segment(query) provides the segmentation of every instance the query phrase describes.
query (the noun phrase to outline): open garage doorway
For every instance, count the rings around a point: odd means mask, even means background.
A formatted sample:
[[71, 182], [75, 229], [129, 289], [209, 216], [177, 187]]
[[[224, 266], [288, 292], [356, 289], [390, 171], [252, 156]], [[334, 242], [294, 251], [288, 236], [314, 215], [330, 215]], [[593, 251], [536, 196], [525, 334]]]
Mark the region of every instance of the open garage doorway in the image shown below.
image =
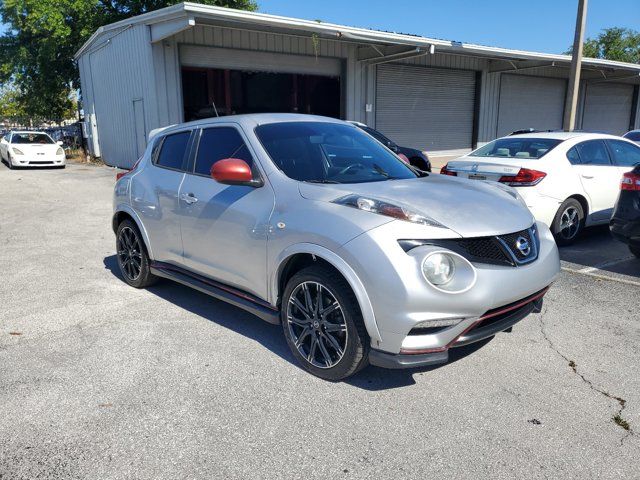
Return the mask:
[[341, 92], [340, 77], [303, 74], [189, 67], [182, 67], [182, 83], [184, 114], [184, 120], [188, 121], [211, 117], [249, 113], [298, 113], [313, 114], [341, 118]]

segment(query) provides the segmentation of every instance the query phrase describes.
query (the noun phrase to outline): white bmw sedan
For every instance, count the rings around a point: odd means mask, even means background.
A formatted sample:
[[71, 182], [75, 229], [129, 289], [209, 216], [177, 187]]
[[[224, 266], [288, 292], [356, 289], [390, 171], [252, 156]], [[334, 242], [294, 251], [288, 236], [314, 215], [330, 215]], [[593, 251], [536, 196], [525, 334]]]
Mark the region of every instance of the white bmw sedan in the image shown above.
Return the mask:
[[508, 136], [493, 141], [462, 157], [445, 165], [440, 173], [471, 179], [495, 181], [515, 187], [537, 220], [548, 225], [560, 245], [570, 244], [576, 239], [585, 226], [608, 223], [619, 192], [622, 175], [640, 163], [640, 147], [631, 141], [612, 135], [572, 132], [541, 132]]
[[50, 167], [54, 166], [64, 168], [65, 164], [65, 153], [62, 147], [62, 142], [56, 142], [47, 134], [43, 132], [27, 131], [16, 131], [7, 133], [0, 141], [0, 154], [1, 160], [7, 164], [9, 168], [18, 167]]

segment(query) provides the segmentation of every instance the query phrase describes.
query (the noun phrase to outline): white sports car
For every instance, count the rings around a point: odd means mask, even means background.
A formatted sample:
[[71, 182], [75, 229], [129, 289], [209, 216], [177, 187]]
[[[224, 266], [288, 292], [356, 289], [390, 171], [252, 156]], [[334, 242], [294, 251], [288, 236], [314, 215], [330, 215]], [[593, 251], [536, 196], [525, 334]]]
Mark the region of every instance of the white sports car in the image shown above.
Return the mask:
[[640, 163], [640, 147], [631, 141], [611, 135], [575, 132], [536, 132], [509, 136], [495, 140], [460, 158], [450, 162], [442, 168], [441, 173], [470, 179], [495, 181], [515, 187], [537, 219], [549, 226], [558, 244], [565, 245], [573, 242], [585, 226], [608, 223], [620, 189], [621, 176]]
[[47, 134], [43, 132], [29, 131], [16, 131], [7, 133], [0, 141], [0, 158], [7, 164], [9, 168], [26, 166], [33, 167], [49, 167], [53, 166], [64, 168], [65, 164], [65, 153], [62, 147], [62, 142], [56, 142]]

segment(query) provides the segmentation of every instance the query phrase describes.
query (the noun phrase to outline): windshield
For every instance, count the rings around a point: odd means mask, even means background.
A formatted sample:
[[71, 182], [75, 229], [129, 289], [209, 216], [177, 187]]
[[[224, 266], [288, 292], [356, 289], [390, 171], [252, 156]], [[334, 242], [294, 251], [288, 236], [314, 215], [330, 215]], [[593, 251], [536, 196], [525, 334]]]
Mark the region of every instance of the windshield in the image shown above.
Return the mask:
[[341, 124], [321, 122], [287, 122], [263, 125], [256, 128], [256, 134], [273, 161], [289, 177], [296, 180], [317, 183], [359, 183], [398, 179], [415, 178], [419, 175], [378, 142], [358, 128]]
[[469, 154], [470, 156], [483, 157], [499, 157], [525, 159], [537, 159], [542, 157], [560, 143], [562, 140], [542, 138], [526, 138], [510, 137], [495, 140]]
[[14, 133], [12, 137], [11, 144], [53, 144], [54, 142], [49, 136], [45, 134], [31, 133]]

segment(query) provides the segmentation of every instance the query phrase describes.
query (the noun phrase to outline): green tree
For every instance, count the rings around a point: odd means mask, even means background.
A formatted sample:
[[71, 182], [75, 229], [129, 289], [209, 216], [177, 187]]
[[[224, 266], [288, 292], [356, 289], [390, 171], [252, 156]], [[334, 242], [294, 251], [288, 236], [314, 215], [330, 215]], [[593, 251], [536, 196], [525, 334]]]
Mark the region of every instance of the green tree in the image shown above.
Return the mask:
[[[615, 27], [605, 29], [596, 37], [587, 39], [584, 43], [583, 56], [593, 58], [598, 58], [631, 63], [640, 63], [640, 32], [629, 29]], [[568, 53], [572, 53], [570, 49]]]
[[[0, 39], [0, 84], [11, 84], [16, 87], [21, 105], [28, 116], [46, 120], [61, 121], [74, 110], [71, 92], [80, 88], [78, 69], [73, 59], [74, 54], [98, 27], [132, 16], [178, 3], [180, 0], [0, 0], [0, 19], [7, 29]], [[257, 10], [257, 5], [254, 0], [200, 0], [200, 3], [247, 10]]]

